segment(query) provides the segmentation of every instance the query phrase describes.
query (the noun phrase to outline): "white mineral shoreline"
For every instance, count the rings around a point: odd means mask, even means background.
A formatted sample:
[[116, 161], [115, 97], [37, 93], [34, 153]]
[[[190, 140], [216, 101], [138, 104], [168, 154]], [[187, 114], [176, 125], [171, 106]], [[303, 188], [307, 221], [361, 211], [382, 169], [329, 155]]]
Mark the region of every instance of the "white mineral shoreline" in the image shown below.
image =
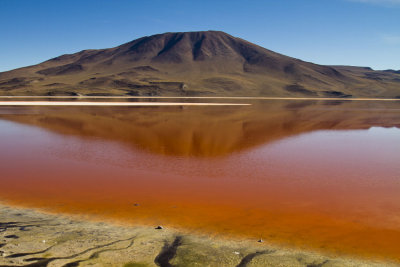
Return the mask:
[[238, 103], [189, 103], [179, 102], [175, 103], [171, 102], [88, 102], [58, 101], [54, 102], [50, 101], [0, 101], [0, 106], [247, 106], [252, 104]]
[[336, 98], [320, 97], [322, 98], [312, 97], [221, 97], [216, 96], [202, 97], [197, 97], [175, 96], [0, 96], [0, 100], [2, 98], [10, 99], [15, 98], [38, 98], [61, 99], [122, 99], [221, 99], [244, 100], [305, 100], [342, 101], [400, 101], [400, 98]]

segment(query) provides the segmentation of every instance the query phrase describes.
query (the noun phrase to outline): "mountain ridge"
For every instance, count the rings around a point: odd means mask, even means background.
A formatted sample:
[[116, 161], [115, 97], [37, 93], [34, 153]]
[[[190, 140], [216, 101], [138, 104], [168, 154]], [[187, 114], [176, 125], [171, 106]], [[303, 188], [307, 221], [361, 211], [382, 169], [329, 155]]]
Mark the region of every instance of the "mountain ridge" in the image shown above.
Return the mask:
[[0, 95], [98, 95], [185, 96], [274, 96], [291, 97], [298, 96], [323, 97], [400, 97], [400, 73], [394, 70], [376, 71], [366, 67], [320, 65], [283, 55], [220, 31], [202, 31], [198, 32], [171, 32], [143, 37], [112, 48], [83, 50], [73, 54], [65, 54], [34, 65], [0, 73]]

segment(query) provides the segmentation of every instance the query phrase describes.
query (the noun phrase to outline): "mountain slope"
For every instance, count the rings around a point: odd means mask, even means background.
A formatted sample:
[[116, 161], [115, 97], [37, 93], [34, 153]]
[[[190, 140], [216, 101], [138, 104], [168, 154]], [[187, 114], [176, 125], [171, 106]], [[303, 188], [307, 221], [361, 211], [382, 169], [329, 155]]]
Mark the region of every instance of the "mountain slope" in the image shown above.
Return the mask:
[[60, 56], [36, 65], [0, 73], [0, 94], [5, 95], [150, 95], [177, 96], [203, 96], [207, 95], [230, 96], [291, 96], [330, 97], [400, 97], [400, 74], [395, 71], [375, 71], [367, 68], [340, 66], [324, 66], [306, 62], [279, 54], [222, 32], [207, 31], [199, 32], [167, 33], [144, 37], [111, 49], [85, 50], [78, 53]]

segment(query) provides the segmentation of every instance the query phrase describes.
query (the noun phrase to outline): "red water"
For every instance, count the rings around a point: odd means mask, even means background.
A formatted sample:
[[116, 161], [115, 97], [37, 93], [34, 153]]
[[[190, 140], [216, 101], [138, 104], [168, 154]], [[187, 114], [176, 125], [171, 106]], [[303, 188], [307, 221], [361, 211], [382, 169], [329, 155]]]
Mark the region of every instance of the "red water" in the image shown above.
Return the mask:
[[[216, 126], [211, 119], [203, 121], [200, 128], [192, 127], [189, 121], [174, 126], [172, 135], [164, 124], [163, 128], [169, 142], [163, 143], [161, 135], [154, 135], [154, 127], [147, 124], [148, 133], [159, 146], [159, 151], [136, 136], [136, 146], [122, 141], [119, 133], [109, 129], [109, 136], [93, 131], [80, 135], [63, 131], [48, 122], [52, 120], [34, 115], [17, 114], [0, 120], [0, 196], [2, 200], [24, 206], [45, 208], [57, 212], [92, 215], [111, 220], [118, 220], [134, 224], [159, 225], [182, 228], [187, 231], [227, 237], [260, 239], [292, 247], [321, 250], [335, 254], [346, 254], [400, 261], [400, 129], [394, 127], [384, 128], [371, 122], [358, 129], [329, 130], [314, 126], [327, 121], [319, 119], [308, 129], [286, 124], [279, 132], [281, 136], [277, 139], [270, 123], [266, 128], [257, 128], [258, 136], [275, 136], [259, 142], [248, 142], [239, 148], [238, 141], [227, 143], [216, 133], [207, 137], [207, 143], [202, 138], [207, 135], [201, 131], [212, 132]], [[400, 112], [396, 109], [389, 116], [386, 111], [380, 114], [385, 124], [397, 125]], [[229, 128], [232, 136], [255, 139], [255, 133], [231, 131], [236, 128], [226, 122], [223, 128]], [[195, 129], [189, 146], [181, 134], [189, 129]], [[298, 119], [306, 113], [296, 113], [296, 120], [306, 125], [309, 119]], [[107, 127], [115, 118], [109, 121], [91, 125]], [[173, 149], [175, 146], [190, 147], [194, 150]], [[72, 121], [62, 120], [68, 130]], [[207, 147], [219, 153], [209, 155]], [[158, 109], [149, 109], [144, 112], [158, 113]], [[181, 115], [192, 111], [179, 110]], [[79, 113], [68, 117], [85, 116]], [[356, 125], [354, 117], [349, 125]], [[134, 124], [138, 132], [141, 124]], [[372, 119], [366, 116], [364, 122]], [[176, 118], [170, 114], [166, 118]], [[140, 111], [129, 109], [134, 113]]]

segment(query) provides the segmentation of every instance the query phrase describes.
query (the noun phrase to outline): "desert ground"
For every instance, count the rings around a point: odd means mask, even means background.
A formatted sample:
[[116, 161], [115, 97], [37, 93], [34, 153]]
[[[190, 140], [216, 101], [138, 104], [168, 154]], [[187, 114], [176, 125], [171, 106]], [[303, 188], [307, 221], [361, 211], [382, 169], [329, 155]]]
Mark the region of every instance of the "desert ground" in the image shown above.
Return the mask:
[[318, 253], [300, 251], [271, 246], [266, 239], [262, 243], [257, 240], [230, 240], [187, 234], [176, 229], [155, 229], [158, 227], [145, 227], [110, 224], [106, 222], [92, 221], [78, 217], [45, 213], [40, 211], [9, 206], [0, 204], [0, 266], [115, 266], [134, 267], [157, 266], [281, 266], [303, 266], [307, 267], [324, 266], [398, 266], [394, 264], [376, 261], [369, 261], [340, 257], [335, 257]]

